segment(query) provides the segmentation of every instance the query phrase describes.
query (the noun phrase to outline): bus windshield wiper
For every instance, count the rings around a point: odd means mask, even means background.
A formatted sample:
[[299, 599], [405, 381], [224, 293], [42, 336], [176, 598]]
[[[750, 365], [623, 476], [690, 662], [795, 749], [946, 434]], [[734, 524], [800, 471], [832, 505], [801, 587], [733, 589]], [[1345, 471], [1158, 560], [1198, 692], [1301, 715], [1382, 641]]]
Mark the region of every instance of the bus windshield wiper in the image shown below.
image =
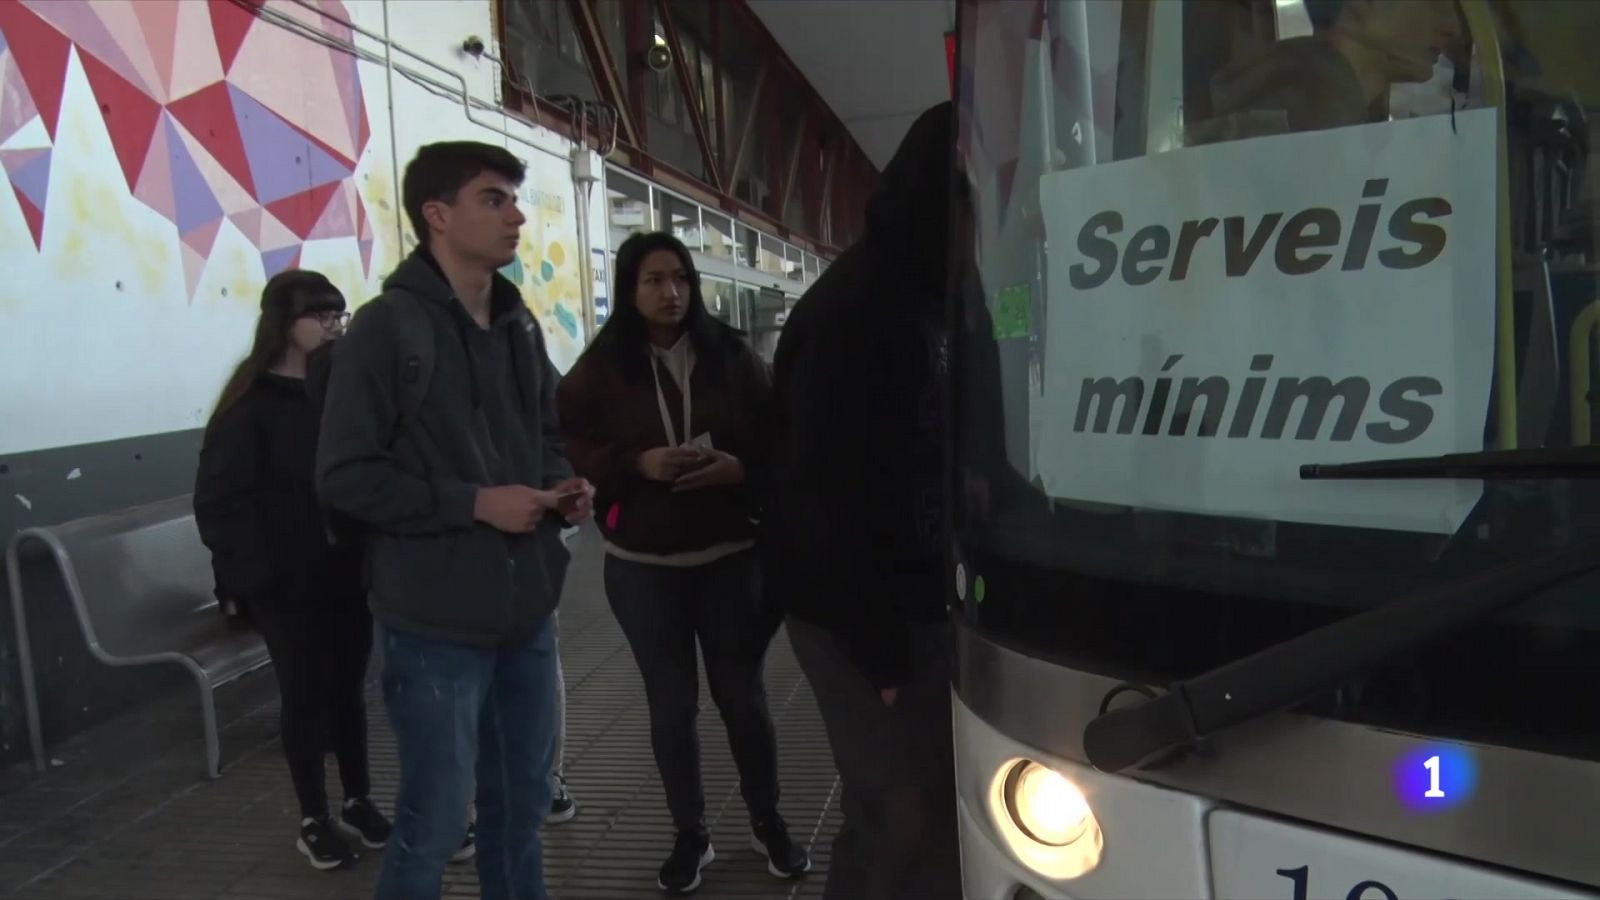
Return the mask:
[[1562, 448], [1536, 448], [1452, 454], [1430, 457], [1401, 458], [1337, 464], [1308, 464], [1300, 466], [1300, 479], [1305, 480], [1328, 479], [1579, 479], [1600, 477], [1600, 445]]
[[1527, 599], [1547, 588], [1600, 569], [1600, 543], [1590, 543], [1500, 566], [1405, 597], [1308, 632], [1188, 680], [1177, 682], [1165, 693], [1138, 704], [1102, 713], [1085, 727], [1082, 740], [1088, 761], [1100, 771], [1117, 772], [1178, 748], [1190, 746], [1219, 731], [1289, 707], [1388, 660]]

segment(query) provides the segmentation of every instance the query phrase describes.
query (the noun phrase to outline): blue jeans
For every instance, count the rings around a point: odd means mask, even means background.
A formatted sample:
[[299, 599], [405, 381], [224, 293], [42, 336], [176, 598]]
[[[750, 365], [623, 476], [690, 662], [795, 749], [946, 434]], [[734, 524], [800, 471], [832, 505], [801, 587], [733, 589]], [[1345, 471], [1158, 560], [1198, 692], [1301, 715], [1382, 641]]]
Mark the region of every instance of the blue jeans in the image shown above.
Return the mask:
[[393, 835], [386, 851], [377, 888], [377, 900], [438, 900], [445, 867], [462, 842], [476, 783], [477, 865], [484, 900], [542, 900], [546, 898], [540, 829], [552, 801], [551, 771], [556, 733], [556, 635], [549, 619], [530, 641], [489, 649], [432, 640], [384, 627], [384, 694], [399, 752], [400, 776]]

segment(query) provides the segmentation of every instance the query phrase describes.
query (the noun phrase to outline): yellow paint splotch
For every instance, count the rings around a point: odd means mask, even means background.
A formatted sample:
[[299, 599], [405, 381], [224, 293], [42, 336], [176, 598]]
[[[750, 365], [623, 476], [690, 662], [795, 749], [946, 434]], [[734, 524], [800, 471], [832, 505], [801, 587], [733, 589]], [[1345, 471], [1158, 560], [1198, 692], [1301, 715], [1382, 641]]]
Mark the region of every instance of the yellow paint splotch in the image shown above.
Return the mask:
[[52, 186], [63, 195], [46, 224], [47, 232], [61, 235], [56, 253], [49, 254], [52, 269], [64, 282], [73, 283], [88, 277], [104, 280], [108, 288], [117, 281], [130, 282], [140, 296], [158, 295], [169, 280], [178, 261], [171, 243], [174, 235], [170, 228], [138, 227], [124, 213], [125, 186], [93, 174], [76, 175]]
[[399, 235], [408, 230], [402, 227], [403, 213], [389, 169], [380, 161], [374, 163], [360, 183], [360, 192], [365, 201], [374, 238], [373, 259], [373, 271], [375, 278], [393, 269], [407, 250], [401, 246]]

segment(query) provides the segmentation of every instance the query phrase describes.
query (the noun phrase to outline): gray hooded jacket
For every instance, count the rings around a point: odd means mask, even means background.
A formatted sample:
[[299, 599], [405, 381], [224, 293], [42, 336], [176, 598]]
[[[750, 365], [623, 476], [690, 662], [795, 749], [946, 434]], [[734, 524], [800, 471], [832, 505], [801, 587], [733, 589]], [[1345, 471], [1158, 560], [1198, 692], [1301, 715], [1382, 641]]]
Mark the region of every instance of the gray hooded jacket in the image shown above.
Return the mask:
[[[553, 399], [558, 375], [548, 358], [541, 331], [511, 283], [497, 275], [493, 281], [490, 329], [482, 329], [471, 319], [430, 257], [418, 250], [385, 281], [383, 294], [358, 310], [347, 333], [336, 345], [325, 399], [317, 459], [318, 490], [323, 504], [366, 525], [367, 581], [373, 615], [390, 628], [434, 639], [485, 647], [528, 639], [557, 605], [569, 558], [560, 538], [561, 522], [550, 516], [531, 534], [510, 535], [474, 520], [476, 493], [481, 488], [514, 483], [546, 489], [573, 474], [564, 456]], [[399, 402], [402, 379], [416, 376], [415, 360], [399, 358], [420, 339], [433, 341], [432, 371], [417, 415], [403, 422]], [[402, 335], [417, 319], [398, 305], [421, 304], [432, 335]]]

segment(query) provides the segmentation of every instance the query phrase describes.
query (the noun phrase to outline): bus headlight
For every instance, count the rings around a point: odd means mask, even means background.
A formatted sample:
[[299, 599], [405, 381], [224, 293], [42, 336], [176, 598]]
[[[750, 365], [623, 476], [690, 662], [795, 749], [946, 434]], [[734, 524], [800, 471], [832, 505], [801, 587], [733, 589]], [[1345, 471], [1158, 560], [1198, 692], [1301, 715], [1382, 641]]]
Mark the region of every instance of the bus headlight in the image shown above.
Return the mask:
[[1103, 834], [1089, 803], [1077, 785], [1058, 771], [1030, 760], [1015, 759], [999, 767], [993, 779], [990, 794], [991, 817], [1012, 854], [1022, 863], [1042, 875], [1056, 879], [1075, 879], [1096, 867], [1099, 861], [1104, 842]]

